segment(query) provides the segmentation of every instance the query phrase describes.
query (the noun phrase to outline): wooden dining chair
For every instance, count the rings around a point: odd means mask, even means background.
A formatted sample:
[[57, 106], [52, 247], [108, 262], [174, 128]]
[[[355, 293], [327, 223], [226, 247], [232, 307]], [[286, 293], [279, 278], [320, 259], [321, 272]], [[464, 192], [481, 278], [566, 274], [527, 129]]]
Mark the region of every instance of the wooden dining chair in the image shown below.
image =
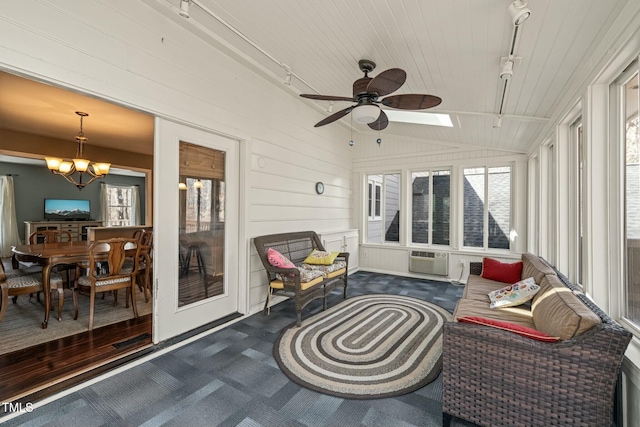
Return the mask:
[[[6, 270], [2, 262], [0, 262], [0, 294], [2, 299], [0, 302], [0, 320], [3, 318], [6, 311], [9, 297], [35, 293], [43, 291], [42, 272], [30, 272], [19, 269]], [[60, 303], [63, 299], [63, 284], [62, 277], [56, 273], [51, 273], [50, 280], [51, 289], [59, 291], [58, 320], [61, 320], [62, 303]]]
[[[89, 330], [93, 330], [96, 293], [101, 292], [114, 291], [114, 306], [117, 306], [117, 290], [126, 288], [126, 307], [129, 307], [129, 300], [133, 307], [134, 317], [138, 317], [135, 294], [140, 244], [133, 238], [114, 238], [113, 239], [99, 240], [93, 242], [89, 249], [89, 261], [85, 263], [78, 263], [76, 269], [76, 276], [74, 282], [74, 297], [75, 320], [78, 316], [78, 294], [80, 290], [89, 291], [90, 295]], [[87, 275], [80, 275], [82, 270], [86, 271]]]
[[137, 230], [134, 234], [134, 238], [138, 241], [140, 250], [139, 251], [139, 261], [137, 271], [137, 276], [136, 281], [140, 289], [144, 292], [145, 302], [149, 302], [151, 291], [152, 254], [153, 244], [153, 230]]

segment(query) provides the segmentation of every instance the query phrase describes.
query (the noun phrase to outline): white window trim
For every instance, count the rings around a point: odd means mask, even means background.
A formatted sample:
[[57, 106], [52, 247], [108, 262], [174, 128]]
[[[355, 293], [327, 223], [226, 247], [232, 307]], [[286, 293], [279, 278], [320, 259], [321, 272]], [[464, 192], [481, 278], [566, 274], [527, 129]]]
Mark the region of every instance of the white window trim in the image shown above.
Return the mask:
[[[460, 231], [460, 246], [464, 251], [491, 252], [499, 253], [504, 252], [509, 253], [513, 252], [513, 241], [511, 238], [511, 231], [514, 230], [514, 211], [515, 207], [514, 198], [514, 187], [515, 175], [513, 162], [507, 162], [505, 163], [491, 163], [479, 165], [462, 165], [459, 169], [460, 178], [459, 189], [461, 200], [459, 205], [460, 209], [459, 217], [460, 221], [459, 227]], [[509, 239], [509, 249], [493, 248], [489, 248], [488, 243], [489, 235], [488, 231], [489, 223], [489, 202], [488, 198], [489, 186], [489, 175], [488, 170], [491, 168], [498, 168], [507, 166], [510, 170], [510, 190]], [[464, 246], [464, 180], [465, 176], [464, 169], [474, 169], [477, 168], [484, 168], [484, 192], [483, 215], [483, 247]]]

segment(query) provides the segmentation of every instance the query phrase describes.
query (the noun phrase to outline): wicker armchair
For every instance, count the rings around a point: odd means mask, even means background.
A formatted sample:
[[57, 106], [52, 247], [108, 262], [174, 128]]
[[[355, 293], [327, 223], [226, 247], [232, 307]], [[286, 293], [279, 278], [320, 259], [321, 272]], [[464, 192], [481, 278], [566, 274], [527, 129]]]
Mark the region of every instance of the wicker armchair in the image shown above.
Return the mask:
[[561, 274], [556, 271], [563, 284], [577, 295], [586, 306], [600, 317], [602, 322], [574, 338], [552, 343], [537, 341], [500, 329], [465, 323], [449, 322], [444, 325], [443, 346], [443, 425], [448, 426], [453, 415], [483, 426], [545, 426], [611, 426], [613, 422], [615, 389], [624, 353], [632, 337], [631, 333], [610, 318]]
[[[344, 287], [343, 296], [346, 300], [349, 253], [341, 252], [337, 259], [346, 262], [346, 267], [338, 272], [329, 275], [318, 283], [308, 287], [300, 281], [300, 272], [296, 269], [287, 269], [274, 267], [268, 262], [267, 254], [268, 248], [273, 248], [285, 256], [298, 267], [314, 249], [321, 251], [325, 250], [317, 234], [313, 231], [303, 231], [262, 236], [254, 238], [254, 244], [264, 267], [269, 285], [267, 298], [265, 302], [264, 313], [268, 313], [271, 294], [283, 295], [294, 298], [297, 318], [297, 326], [301, 325], [301, 310], [310, 302], [316, 299], [323, 299], [323, 310], [327, 307], [327, 296], [332, 290], [341, 285]], [[276, 278], [277, 274], [284, 274], [292, 276], [291, 280], [280, 281]], [[277, 282], [279, 286], [273, 286]]]

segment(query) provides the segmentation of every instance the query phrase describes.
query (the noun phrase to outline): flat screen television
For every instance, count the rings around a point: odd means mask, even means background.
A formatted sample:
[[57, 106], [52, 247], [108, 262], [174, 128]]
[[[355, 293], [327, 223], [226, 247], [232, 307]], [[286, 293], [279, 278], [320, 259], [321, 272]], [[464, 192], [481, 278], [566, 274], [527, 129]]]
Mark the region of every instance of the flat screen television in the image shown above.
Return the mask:
[[60, 221], [73, 220], [89, 220], [91, 217], [90, 200], [80, 199], [44, 199], [44, 218], [47, 220], [56, 220]]

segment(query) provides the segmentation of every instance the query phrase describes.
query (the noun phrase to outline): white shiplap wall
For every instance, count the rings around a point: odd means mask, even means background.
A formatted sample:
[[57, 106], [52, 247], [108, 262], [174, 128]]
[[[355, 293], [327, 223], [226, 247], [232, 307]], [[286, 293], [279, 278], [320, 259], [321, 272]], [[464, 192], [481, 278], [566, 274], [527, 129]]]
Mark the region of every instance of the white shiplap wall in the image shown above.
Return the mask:
[[[349, 141], [344, 127], [332, 126], [316, 130], [312, 125], [322, 118], [319, 113], [301, 103], [295, 94], [265, 78], [186, 30], [177, 21], [166, 17], [139, 1], [119, 0], [76, 0], [44, 1], [26, 0], [4, 4], [0, 14], [0, 68], [29, 77], [55, 84], [188, 124], [221, 133], [245, 143], [242, 181], [246, 206], [242, 206], [244, 234], [248, 239], [261, 234], [308, 229], [320, 231], [347, 229], [351, 226], [352, 209], [351, 154], [347, 145], [336, 141]], [[248, 241], [240, 242], [240, 267], [250, 274], [240, 274], [250, 308], [259, 307], [267, 293], [255, 253]], [[319, 197], [314, 190], [316, 181], [325, 181], [326, 193]]]

